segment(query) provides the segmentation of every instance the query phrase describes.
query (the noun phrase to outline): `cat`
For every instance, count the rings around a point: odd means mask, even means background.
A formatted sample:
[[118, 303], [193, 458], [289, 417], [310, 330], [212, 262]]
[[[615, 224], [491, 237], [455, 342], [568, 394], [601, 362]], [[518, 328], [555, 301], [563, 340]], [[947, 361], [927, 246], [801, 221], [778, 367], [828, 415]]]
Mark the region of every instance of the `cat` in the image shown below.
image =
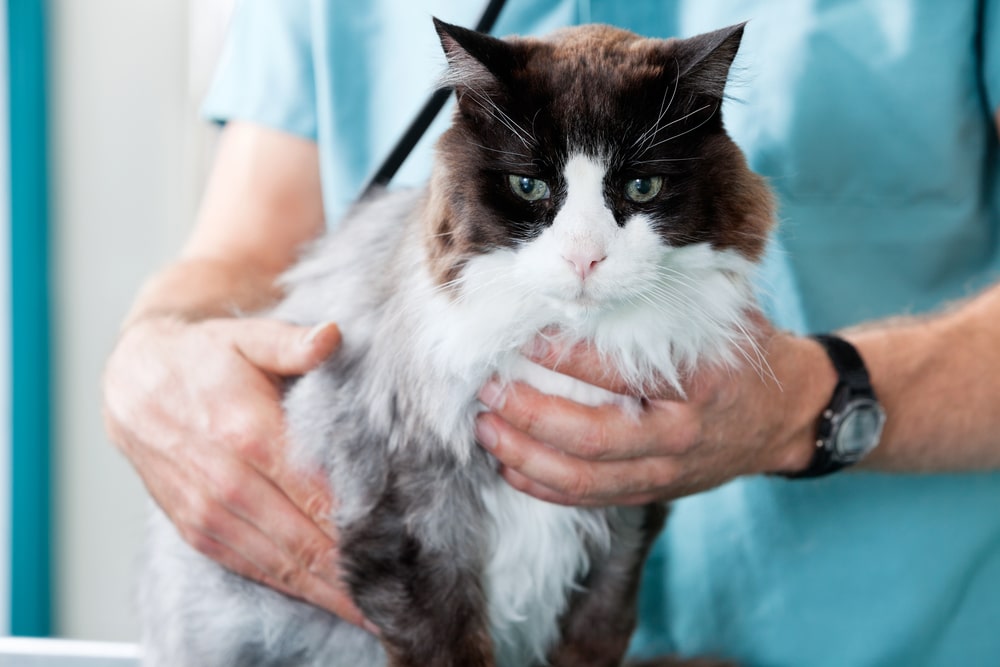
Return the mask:
[[636, 622], [636, 598], [643, 561], [666, 518], [663, 504], [593, 509], [551, 505], [516, 491], [499, 477], [495, 460], [474, 441], [477, 390], [491, 378], [525, 381], [544, 391], [594, 405], [611, 402], [628, 411], [644, 410], [642, 399], [618, 396], [532, 364], [519, 351], [541, 334], [567, 344], [586, 340], [631, 383], [637, 397], [654, 378], [680, 385], [685, 373], [706, 364], [738, 365], [749, 341], [747, 313], [754, 305], [751, 281], [774, 216], [772, 196], [724, 130], [720, 108], [729, 71], [743, 35], [742, 24], [688, 39], [654, 40], [604, 25], [563, 29], [546, 38], [495, 38], [434, 20], [449, 65], [443, 80], [458, 96], [452, 124], [440, 139], [428, 188], [382, 194], [357, 205], [337, 229], [315, 243], [281, 281], [287, 296], [269, 315], [303, 325], [337, 320], [343, 331], [343, 347], [318, 369], [290, 383], [284, 402], [296, 464], [325, 470], [339, 503], [335, 514], [345, 580], [359, 607], [381, 630], [379, 639], [316, 608], [231, 574], [185, 545], [161, 513], [154, 515], [141, 594], [146, 667], [290, 666], [363, 667], [575, 667], [620, 665]]

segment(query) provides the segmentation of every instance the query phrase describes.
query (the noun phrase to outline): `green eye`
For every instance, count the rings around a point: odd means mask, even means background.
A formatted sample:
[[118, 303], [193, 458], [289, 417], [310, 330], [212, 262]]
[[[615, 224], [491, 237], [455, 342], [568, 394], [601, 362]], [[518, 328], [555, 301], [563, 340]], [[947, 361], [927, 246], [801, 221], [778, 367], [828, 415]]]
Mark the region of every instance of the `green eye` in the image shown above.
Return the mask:
[[626, 183], [625, 190], [625, 196], [632, 201], [638, 203], [644, 203], [650, 201], [661, 191], [663, 178], [659, 176], [652, 176], [650, 177], [638, 178], [630, 180]]
[[548, 186], [544, 181], [526, 176], [512, 175], [508, 175], [508, 182], [511, 189], [517, 196], [526, 201], [533, 202], [545, 199], [550, 196], [550, 191]]

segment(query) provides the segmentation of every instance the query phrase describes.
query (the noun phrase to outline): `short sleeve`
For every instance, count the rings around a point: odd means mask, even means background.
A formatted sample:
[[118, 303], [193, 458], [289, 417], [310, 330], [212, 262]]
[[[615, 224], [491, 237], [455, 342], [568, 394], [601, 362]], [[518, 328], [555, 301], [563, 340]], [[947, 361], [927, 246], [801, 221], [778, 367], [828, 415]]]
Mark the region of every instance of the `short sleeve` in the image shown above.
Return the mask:
[[311, 2], [307, 0], [239, 0], [228, 30], [227, 39], [211, 86], [202, 106], [202, 114], [212, 121], [247, 120], [313, 140], [317, 138], [316, 88], [314, 74], [311, 26]]
[[981, 35], [982, 67], [985, 93], [990, 110], [994, 114], [1000, 107], [1000, 0], [983, 0]]

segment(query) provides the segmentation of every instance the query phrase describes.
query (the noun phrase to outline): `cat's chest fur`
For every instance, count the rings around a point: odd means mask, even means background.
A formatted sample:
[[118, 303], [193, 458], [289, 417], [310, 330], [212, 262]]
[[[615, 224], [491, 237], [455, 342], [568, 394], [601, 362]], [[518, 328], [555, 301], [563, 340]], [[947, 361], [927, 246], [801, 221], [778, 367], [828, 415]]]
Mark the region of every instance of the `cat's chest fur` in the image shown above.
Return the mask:
[[481, 490], [480, 496], [487, 514], [488, 558], [483, 575], [484, 589], [487, 595], [491, 630], [498, 665], [509, 666], [542, 663], [548, 650], [559, 637], [558, 622], [566, 610], [570, 593], [586, 570], [595, 547], [606, 548], [611, 536], [605, 510], [564, 507], [537, 500], [499, 481]]
[[[558, 622], [566, 610], [569, 596], [589, 567], [591, 558], [605, 558], [612, 536], [611, 521], [615, 519], [607, 510], [561, 506], [539, 500], [521, 492], [498, 479], [482, 489], [480, 494], [487, 517], [488, 558], [484, 573], [484, 585], [489, 603], [489, 615], [498, 665], [521, 665], [544, 662], [547, 651], [559, 636]], [[549, 395], [558, 395], [589, 405], [632, 401], [570, 377], [552, 372], [516, 355], [510, 362], [511, 379], [527, 383]]]

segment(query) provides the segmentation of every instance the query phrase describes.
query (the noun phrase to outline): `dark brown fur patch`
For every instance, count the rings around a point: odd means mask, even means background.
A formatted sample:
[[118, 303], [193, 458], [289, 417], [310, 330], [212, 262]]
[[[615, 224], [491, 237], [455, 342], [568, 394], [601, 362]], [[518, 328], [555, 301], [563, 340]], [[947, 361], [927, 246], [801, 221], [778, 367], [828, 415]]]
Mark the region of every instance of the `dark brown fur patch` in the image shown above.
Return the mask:
[[412, 502], [397, 476], [390, 475], [383, 493], [366, 518], [341, 528], [341, 562], [352, 597], [368, 618], [380, 628], [382, 643], [388, 657], [388, 667], [494, 667], [493, 648], [486, 616], [486, 603], [475, 566], [457, 555], [439, 553], [420, 541], [406, 525], [406, 502]]
[[[718, 248], [731, 248], [751, 259], [759, 258], [773, 218], [773, 201], [764, 180], [750, 171], [741, 152], [725, 132], [720, 112], [726, 76], [742, 35], [742, 25], [686, 40], [652, 40], [609, 26], [584, 26], [560, 30], [546, 39], [514, 38], [504, 41], [438, 23], [438, 29], [453, 69], [445, 79], [455, 86], [458, 99], [453, 125], [441, 138], [425, 228], [433, 276], [442, 284], [456, 279], [468, 258], [499, 248], [513, 248], [538, 236], [553, 220], [565, 197], [562, 169], [570, 154], [582, 153], [605, 160], [609, 168], [605, 184], [605, 200], [621, 225], [638, 212], [648, 216], [665, 242], [674, 245], [707, 242]], [[512, 194], [506, 179], [510, 173], [545, 180], [551, 187], [551, 198], [528, 203]], [[661, 176], [664, 190], [651, 202], [640, 206], [623, 196], [628, 179]]]

